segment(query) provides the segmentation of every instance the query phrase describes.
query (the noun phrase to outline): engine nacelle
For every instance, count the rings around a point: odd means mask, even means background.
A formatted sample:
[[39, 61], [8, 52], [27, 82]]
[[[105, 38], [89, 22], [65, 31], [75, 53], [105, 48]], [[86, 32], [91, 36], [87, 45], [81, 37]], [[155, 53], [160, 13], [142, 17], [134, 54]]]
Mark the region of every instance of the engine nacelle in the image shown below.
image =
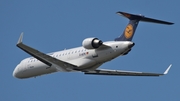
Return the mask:
[[83, 40], [82, 45], [84, 48], [89, 49], [96, 49], [100, 47], [103, 43], [102, 41], [97, 38], [87, 38]]

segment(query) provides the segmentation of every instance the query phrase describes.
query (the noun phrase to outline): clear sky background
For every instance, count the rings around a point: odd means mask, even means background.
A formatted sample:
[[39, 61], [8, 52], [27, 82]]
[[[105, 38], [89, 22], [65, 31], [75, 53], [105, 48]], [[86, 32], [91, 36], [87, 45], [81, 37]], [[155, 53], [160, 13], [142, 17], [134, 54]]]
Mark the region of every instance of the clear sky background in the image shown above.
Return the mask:
[[[0, 0], [0, 31], [1, 39], [0, 37], [1, 54], [0, 58], [1, 62], [0, 75], [0, 100], [3, 101], [81, 101], [158, 101], [180, 101], [180, 79], [179, 81], [180, 73], [180, 57], [179, 53], [180, 49], [179, 45], [180, 33], [179, 34], [180, 26], [180, 9], [178, 0], [133, 0], [135, 1], [119, 0], [107, 1], [101, 0], [43, 0]], [[170, 64], [173, 64], [173, 66], [167, 75], [159, 77], [135, 77], [113, 76], [84, 75], [83, 73], [56, 73], [28, 79], [18, 79], [13, 77], [12, 73], [17, 64], [23, 59], [29, 57], [28, 54], [16, 47], [17, 41], [21, 32], [24, 32], [24, 43], [45, 53], [81, 46], [83, 39], [90, 37], [97, 37], [103, 41], [114, 40], [117, 36], [121, 35], [128, 22], [127, 19], [116, 14], [117, 11], [125, 11], [130, 13], [146, 15], [145, 16], [173, 22], [176, 24], [170, 26], [151, 23], [140, 22], [137, 29], [133, 40], [136, 44], [128, 55], [120, 57], [101, 66], [101, 68], [128, 70], [163, 73]]]

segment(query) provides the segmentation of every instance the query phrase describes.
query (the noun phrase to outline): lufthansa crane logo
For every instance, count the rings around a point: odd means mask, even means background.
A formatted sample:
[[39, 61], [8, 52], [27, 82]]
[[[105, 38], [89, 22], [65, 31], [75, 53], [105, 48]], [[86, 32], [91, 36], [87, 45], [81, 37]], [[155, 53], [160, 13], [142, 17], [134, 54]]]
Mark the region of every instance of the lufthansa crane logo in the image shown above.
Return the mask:
[[132, 37], [133, 33], [133, 26], [130, 24], [126, 27], [125, 32], [125, 37], [128, 39]]

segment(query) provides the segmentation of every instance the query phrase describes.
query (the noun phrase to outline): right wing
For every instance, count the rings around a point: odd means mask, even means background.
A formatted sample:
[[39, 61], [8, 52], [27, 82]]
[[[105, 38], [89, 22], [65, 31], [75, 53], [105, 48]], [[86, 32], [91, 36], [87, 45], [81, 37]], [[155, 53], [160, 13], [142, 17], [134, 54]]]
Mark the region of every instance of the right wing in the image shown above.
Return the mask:
[[24, 51], [37, 59], [42, 62], [51, 67], [52, 66], [57, 67], [55, 68], [59, 71], [66, 71], [73, 70], [73, 68], [77, 67], [77, 66], [61, 60], [55, 58], [45, 54], [37, 50], [26, 45], [22, 43], [23, 33], [21, 33], [20, 37], [17, 43], [17, 47], [18, 47]]
[[164, 73], [148, 73], [142, 72], [130, 71], [116, 70], [103, 69], [99, 69], [91, 71], [85, 71], [84, 74], [88, 74], [99, 75], [107, 75], [122, 76], [159, 76], [167, 74], [170, 69], [172, 65], [173, 64], [169, 65], [169, 66], [165, 71]]

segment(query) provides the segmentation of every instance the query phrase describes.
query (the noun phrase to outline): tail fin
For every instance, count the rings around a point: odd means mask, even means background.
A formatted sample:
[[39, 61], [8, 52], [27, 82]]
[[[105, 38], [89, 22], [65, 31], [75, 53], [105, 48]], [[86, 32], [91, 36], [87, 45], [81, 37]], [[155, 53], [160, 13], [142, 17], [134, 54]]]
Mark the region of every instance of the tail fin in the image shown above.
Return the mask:
[[162, 24], [171, 25], [175, 23], [173, 23], [164, 21], [151, 18], [146, 17], [141, 15], [137, 15], [124, 12], [117, 12], [117, 14], [121, 15], [129, 19], [129, 22], [124, 31], [122, 35], [115, 39], [115, 41], [131, 41], [134, 35], [136, 29], [138, 25], [139, 21], [149, 22]]

